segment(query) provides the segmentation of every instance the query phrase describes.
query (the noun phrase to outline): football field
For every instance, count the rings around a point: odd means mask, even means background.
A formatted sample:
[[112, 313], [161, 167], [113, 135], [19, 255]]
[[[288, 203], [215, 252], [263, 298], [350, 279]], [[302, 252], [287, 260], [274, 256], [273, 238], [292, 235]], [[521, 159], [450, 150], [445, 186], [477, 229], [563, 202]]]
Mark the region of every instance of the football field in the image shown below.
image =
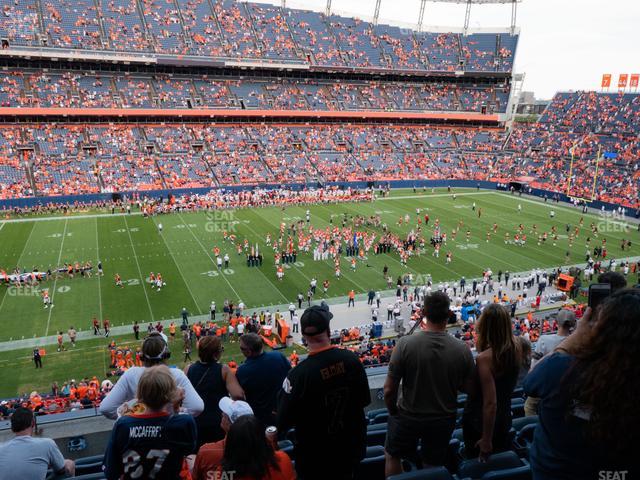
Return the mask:
[[[609, 257], [640, 256], [639, 237], [636, 226], [594, 215], [584, 215], [584, 225], [570, 250], [566, 230], [567, 223], [574, 229], [583, 215], [577, 209], [497, 192], [458, 189], [456, 200], [444, 190], [414, 194], [411, 190], [393, 192], [391, 197], [373, 202], [310, 206], [311, 224], [316, 228], [326, 228], [333, 216], [333, 226], [340, 226], [343, 214], [369, 216], [378, 213], [392, 231], [404, 238], [417, 222], [416, 208], [430, 216], [429, 230], [423, 235], [428, 239], [437, 218], [449, 238], [453, 229], [463, 222], [455, 242], [450, 238], [437, 259], [429, 246], [427, 254], [410, 257], [407, 267], [402, 266], [397, 253], [370, 255], [352, 271], [348, 259], [343, 257], [341, 280], [335, 279], [332, 260], [314, 261], [311, 253], [299, 253], [295, 264], [287, 265], [283, 281], [276, 280], [273, 250], [264, 244], [267, 234], [277, 239], [281, 222], [289, 224], [305, 218], [306, 206], [289, 207], [283, 210], [275, 207], [175, 214], [145, 218], [140, 215], [91, 214], [58, 218], [24, 219], [0, 223], [0, 266], [9, 273], [16, 265], [29, 272], [35, 267], [42, 271], [67, 263], [90, 261], [95, 267], [91, 278], [61, 276], [43, 282], [36, 288], [0, 287], [0, 342], [52, 335], [73, 325], [78, 330], [90, 330], [92, 318], [108, 318], [113, 326], [143, 323], [179, 317], [183, 306], [194, 315], [207, 313], [210, 302], [215, 300], [221, 312], [223, 300], [242, 301], [249, 307], [280, 305], [294, 301], [298, 292], [306, 293], [311, 277], [332, 282], [326, 297], [344, 297], [351, 288], [359, 293], [374, 289], [387, 289], [381, 270], [386, 264], [394, 280], [407, 271], [415, 275], [431, 275], [434, 281], [457, 280], [463, 275], [469, 278], [481, 276], [483, 269], [518, 272], [537, 267], [553, 267], [565, 264], [566, 251], [570, 251], [570, 264], [585, 261], [585, 241], [592, 221], [601, 228], [598, 238], [591, 238], [591, 249], [606, 238]], [[223, 242], [222, 230], [235, 234], [237, 244], [246, 239], [265, 255], [262, 267], [247, 267], [244, 255], [238, 255], [232, 242]], [[539, 232], [550, 231], [552, 224], [558, 227], [559, 239], [555, 248], [550, 240], [540, 246], [531, 230], [535, 223]], [[504, 243], [504, 233], [509, 232], [512, 239], [521, 222], [529, 239], [524, 247]], [[213, 248], [217, 246], [231, 257], [229, 269], [216, 269]], [[159, 292], [147, 282], [150, 272], [161, 273], [167, 285]], [[41, 289], [48, 289], [55, 306], [45, 310], [40, 293]], [[632, 249], [622, 252], [620, 245], [623, 238], [632, 240]], [[99, 259], [106, 275], [99, 277], [94, 272]], [[123, 278], [124, 287], [116, 287], [113, 280], [116, 273]], [[487, 232], [498, 223], [498, 232], [487, 241]], [[410, 224], [398, 225], [398, 218], [410, 215]], [[453, 261], [446, 265], [445, 254], [452, 251]], [[362, 227], [380, 236], [381, 228]], [[472, 208], [474, 201], [483, 214], [480, 218]], [[468, 242], [465, 237], [467, 229], [472, 233]], [[550, 218], [549, 211], [555, 209], [555, 218]]]

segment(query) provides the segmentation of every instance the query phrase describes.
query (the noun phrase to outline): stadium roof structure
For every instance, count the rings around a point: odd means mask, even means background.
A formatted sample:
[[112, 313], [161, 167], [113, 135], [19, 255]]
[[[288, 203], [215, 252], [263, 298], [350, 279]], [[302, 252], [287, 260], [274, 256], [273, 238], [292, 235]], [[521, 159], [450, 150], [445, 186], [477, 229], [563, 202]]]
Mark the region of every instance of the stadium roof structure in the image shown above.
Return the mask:
[[[419, 30], [422, 30], [422, 28], [424, 17], [424, 13], [426, 9], [426, 3], [441, 3], [462, 4], [466, 5], [464, 28], [465, 34], [468, 30], [471, 11], [471, 6], [475, 4], [477, 5], [494, 4], [512, 4], [511, 27], [511, 32], [515, 31], [517, 12], [517, 4], [524, 0], [421, 0], [420, 12], [418, 22]], [[381, 0], [377, 0], [377, 5], [379, 4]]]
[[[462, 4], [466, 5], [464, 28], [464, 33], [468, 33], [472, 5], [507, 4], [511, 4], [512, 12], [511, 16], [510, 29], [511, 33], [515, 32], [516, 28], [517, 8], [517, 4], [524, 0], [421, 0], [417, 26], [418, 30], [422, 32], [427, 3], [439, 3]], [[378, 24], [381, 5], [383, 0], [376, 0], [375, 9], [372, 19], [372, 23], [376, 25]], [[332, 11], [332, 0], [326, 0], [325, 14], [328, 16], [335, 12]], [[287, 4], [286, 0], [282, 0], [283, 7]], [[360, 14], [355, 16], [361, 17]]]

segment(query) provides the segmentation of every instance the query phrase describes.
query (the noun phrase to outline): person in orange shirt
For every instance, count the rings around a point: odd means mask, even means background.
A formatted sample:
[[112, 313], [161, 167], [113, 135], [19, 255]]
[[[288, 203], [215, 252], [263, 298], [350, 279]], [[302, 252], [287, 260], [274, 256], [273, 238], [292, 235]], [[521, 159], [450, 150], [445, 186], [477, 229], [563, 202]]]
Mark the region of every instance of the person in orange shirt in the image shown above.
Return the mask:
[[[227, 435], [224, 439], [218, 442], [206, 444], [201, 447], [196, 457], [192, 474], [193, 480], [202, 480], [214, 478], [222, 473], [222, 464], [226, 469], [235, 471], [235, 478], [241, 480], [253, 478], [259, 478], [263, 480], [292, 480], [296, 478], [292, 462], [286, 453], [275, 449], [271, 440], [266, 438], [263, 425], [252, 413], [251, 407], [244, 401], [234, 401], [225, 397], [220, 401], [219, 405], [223, 415], [221, 426]], [[233, 451], [233, 458], [229, 455]]]
[[354, 307], [355, 309], [355, 293], [353, 289], [349, 291], [348, 296], [348, 307]]
[[290, 362], [293, 368], [294, 367], [298, 365], [299, 359], [297, 352], [294, 350], [289, 357]]
[[170, 339], [173, 341], [175, 339], [176, 331], [176, 326], [174, 322], [171, 322], [169, 327]]
[[65, 349], [63, 342], [63, 333], [60, 331], [57, 336], [57, 342], [58, 346], [57, 349], [58, 352], [64, 351]]
[[120, 275], [116, 273], [114, 278], [115, 280], [115, 285], [120, 287], [123, 288], [124, 288]]

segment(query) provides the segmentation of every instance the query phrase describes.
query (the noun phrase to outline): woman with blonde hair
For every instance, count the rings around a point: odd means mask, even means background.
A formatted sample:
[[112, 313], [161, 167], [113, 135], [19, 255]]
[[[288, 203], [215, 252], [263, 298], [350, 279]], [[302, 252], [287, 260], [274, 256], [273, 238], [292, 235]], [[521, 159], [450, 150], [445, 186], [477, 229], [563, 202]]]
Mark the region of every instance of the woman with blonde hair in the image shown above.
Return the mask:
[[478, 353], [476, 365], [463, 414], [463, 431], [465, 447], [465, 455], [469, 458], [479, 456], [482, 461], [493, 452], [499, 452], [509, 449], [509, 431], [511, 427], [511, 396], [517, 381], [522, 362], [522, 348], [519, 340], [513, 334], [511, 318], [508, 311], [501, 304], [489, 304], [482, 312], [476, 326], [477, 336], [476, 346]]

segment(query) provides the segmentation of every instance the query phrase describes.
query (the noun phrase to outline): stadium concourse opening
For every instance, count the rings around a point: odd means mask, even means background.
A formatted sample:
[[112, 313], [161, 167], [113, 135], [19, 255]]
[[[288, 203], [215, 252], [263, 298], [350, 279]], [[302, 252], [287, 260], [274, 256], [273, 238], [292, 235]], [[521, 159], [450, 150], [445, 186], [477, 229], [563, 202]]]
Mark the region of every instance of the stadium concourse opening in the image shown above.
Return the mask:
[[[289, 6], [230, 0], [0, 0], [0, 367], [0, 480], [74, 478], [78, 480], [152, 478], [208, 480], [423, 479], [637, 478], [634, 447], [638, 429], [638, 366], [640, 282], [640, 98], [635, 74], [621, 92], [569, 91], [534, 105], [532, 118], [518, 117], [523, 75], [513, 70], [521, 33], [516, 26], [518, 0], [443, 0], [464, 5], [463, 27], [424, 27], [429, 1], [416, 0], [417, 24], [410, 28], [381, 20], [382, 0], [376, 0], [373, 19], [342, 15], [329, 0], [322, 12]], [[470, 28], [472, 11], [489, 2], [512, 8], [507, 28]]]

